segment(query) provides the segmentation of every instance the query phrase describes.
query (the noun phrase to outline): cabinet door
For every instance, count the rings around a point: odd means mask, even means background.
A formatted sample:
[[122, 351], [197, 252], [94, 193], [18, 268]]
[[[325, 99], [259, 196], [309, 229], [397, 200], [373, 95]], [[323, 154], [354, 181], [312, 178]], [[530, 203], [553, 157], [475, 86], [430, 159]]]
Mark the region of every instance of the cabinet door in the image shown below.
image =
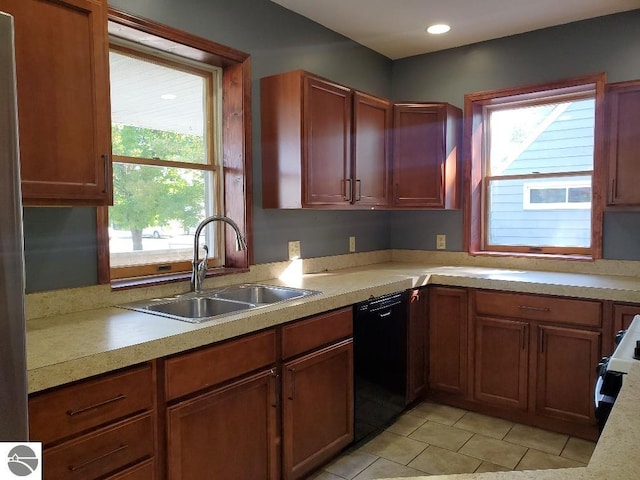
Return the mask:
[[457, 168], [458, 145], [460, 126], [460, 110], [445, 104], [397, 104], [394, 108], [393, 173], [393, 205], [399, 207], [458, 208]]
[[421, 397], [427, 388], [428, 366], [428, 296], [427, 289], [413, 290], [410, 300], [408, 331], [408, 354], [407, 364], [408, 368], [407, 377], [408, 375], [407, 404]]
[[188, 480], [215, 479], [219, 480], [256, 479], [267, 479], [274, 480], [278, 478], [276, 417], [277, 411], [275, 377], [270, 370], [169, 407], [167, 413], [167, 451], [168, 479], [173, 480]]
[[305, 155], [302, 167], [304, 181], [303, 190], [304, 206], [335, 204], [349, 205], [352, 200], [351, 169], [351, 137], [352, 93], [349, 89], [311, 77], [304, 77], [303, 142]]
[[467, 394], [467, 343], [468, 313], [467, 290], [460, 288], [435, 287], [429, 291], [429, 389], [463, 395]]
[[15, 16], [15, 46], [22, 186], [24, 203], [28, 205], [49, 204], [105, 205], [111, 202], [110, 181], [110, 129], [106, 2], [87, 0], [1, 0], [0, 9]]
[[550, 326], [538, 326], [537, 348], [538, 346], [537, 365], [536, 413], [543, 415], [592, 424], [595, 420], [593, 398], [594, 387], [596, 378], [595, 367], [600, 357], [600, 333], [591, 331]]
[[640, 182], [640, 160], [638, 156], [640, 149], [640, 81], [632, 81], [607, 85], [606, 95], [607, 109], [609, 172], [609, 205], [640, 205], [640, 190], [638, 186]]
[[613, 304], [613, 333], [616, 334], [620, 330], [628, 328], [636, 315], [640, 314], [640, 305], [633, 305]]
[[283, 364], [283, 479], [288, 480], [301, 478], [333, 456], [353, 440], [354, 419], [353, 414], [353, 343], [351, 339], [345, 341]]
[[475, 371], [474, 394], [476, 400], [489, 404], [526, 410], [527, 406], [528, 360], [529, 355], [528, 338], [528, 324], [520, 321], [482, 317], [475, 317], [475, 360], [474, 365]]
[[353, 195], [354, 201], [357, 205], [376, 206], [385, 206], [389, 204], [390, 170], [392, 109], [392, 105], [389, 101], [368, 95], [357, 91], [354, 95], [354, 144], [353, 153], [355, 166], [354, 171], [354, 190]]

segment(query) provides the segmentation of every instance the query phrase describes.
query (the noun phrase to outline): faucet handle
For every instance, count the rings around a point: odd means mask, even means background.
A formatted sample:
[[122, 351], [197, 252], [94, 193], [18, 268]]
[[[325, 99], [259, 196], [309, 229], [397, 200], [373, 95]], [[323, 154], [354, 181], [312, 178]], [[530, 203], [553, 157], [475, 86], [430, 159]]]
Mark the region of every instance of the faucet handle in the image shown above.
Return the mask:
[[197, 274], [200, 286], [204, 280], [206, 276], [208, 259], [209, 254], [209, 250], [207, 245], [203, 245], [203, 249], [205, 253], [204, 257], [197, 266]]

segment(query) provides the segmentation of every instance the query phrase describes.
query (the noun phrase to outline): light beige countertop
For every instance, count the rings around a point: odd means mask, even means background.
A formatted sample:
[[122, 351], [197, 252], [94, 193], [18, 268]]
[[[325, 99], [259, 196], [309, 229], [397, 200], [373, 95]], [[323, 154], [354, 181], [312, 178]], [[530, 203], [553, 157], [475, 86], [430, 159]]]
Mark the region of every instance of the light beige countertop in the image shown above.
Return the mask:
[[303, 274], [270, 279], [262, 282], [316, 290], [323, 292], [318, 295], [234, 314], [200, 324], [192, 324], [152, 315], [111, 307], [100, 308], [33, 319], [27, 321], [27, 363], [29, 392], [35, 392], [94, 375], [263, 329], [365, 300], [372, 297], [429, 284], [470, 287], [640, 303], [640, 277], [533, 271], [479, 267], [423, 265], [397, 262], [384, 263], [325, 272]]
[[[380, 263], [334, 270], [292, 274], [273, 268], [260, 278], [246, 276], [231, 283], [240, 283], [249, 280], [322, 291], [319, 295], [225, 316], [217, 321], [193, 324], [109, 306], [139, 299], [144, 292], [113, 294], [107, 286], [32, 295], [27, 303], [27, 311], [49, 312], [39, 318], [29, 318], [27, 325], [27, 363], [29, 391], [35, 392], [87, 377], [227, 339], [333, 309], [348, 306], [371, 297], [431, 284], [469, 287], [640, 303], [640, 276], [633, 275], [552, 272], [482, 266], [436, 265], [417, 261], [409, 254], [397, 262], [386, 258]], [[588, 466], [583, 468], [438, 476], [427, 478], [452, 480], [517, 479], [556, 480], [609, 479], [613, 480], [640, 479], [640, 450], [636, 443], [640, 435], [640, 366], [635, 366], [630, 373]], [[170, 294], [183, 293], [178, 289], [171, 287]], [[146, 299], [159, 295], [147, 293]]]

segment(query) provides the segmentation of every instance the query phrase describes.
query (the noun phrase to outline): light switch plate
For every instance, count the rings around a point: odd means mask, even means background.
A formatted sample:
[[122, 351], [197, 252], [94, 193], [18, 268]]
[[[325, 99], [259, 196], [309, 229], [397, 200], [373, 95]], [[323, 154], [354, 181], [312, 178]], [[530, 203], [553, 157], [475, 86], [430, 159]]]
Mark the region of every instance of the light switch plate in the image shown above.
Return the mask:
[[289, 260], [292, 260], [299, 259], [301, 255], [301, 250], [300, 241], [289, 241], [288, 244], [288, 252]]
[[349, 239], [349, 251], [350, 253], [354, 253], [356, 250], [356, 237], [354, 236], [350, 236]]
[[436, 247], [438, 250], [442, 250], [446, 249], [446, 235], [442, 234], [438, 234], [437, 236], [436, 234]]

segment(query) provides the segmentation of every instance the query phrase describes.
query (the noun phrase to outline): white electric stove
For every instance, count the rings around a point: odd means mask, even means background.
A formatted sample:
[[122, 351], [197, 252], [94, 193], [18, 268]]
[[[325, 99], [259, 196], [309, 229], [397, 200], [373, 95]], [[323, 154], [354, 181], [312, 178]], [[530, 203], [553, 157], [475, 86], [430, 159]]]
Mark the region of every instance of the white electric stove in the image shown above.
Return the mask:
[[624, 375], [628, 373], [632, 365], [640, 361], [640, 315], [636, 315], [627, 330], [619, 332], [616, 338], [618, 343], [612, 355], [601, 360], [597, 368], [598, 376], [594, 392], [595, 412], [600, 430], [602, 430], [624, 381]]

